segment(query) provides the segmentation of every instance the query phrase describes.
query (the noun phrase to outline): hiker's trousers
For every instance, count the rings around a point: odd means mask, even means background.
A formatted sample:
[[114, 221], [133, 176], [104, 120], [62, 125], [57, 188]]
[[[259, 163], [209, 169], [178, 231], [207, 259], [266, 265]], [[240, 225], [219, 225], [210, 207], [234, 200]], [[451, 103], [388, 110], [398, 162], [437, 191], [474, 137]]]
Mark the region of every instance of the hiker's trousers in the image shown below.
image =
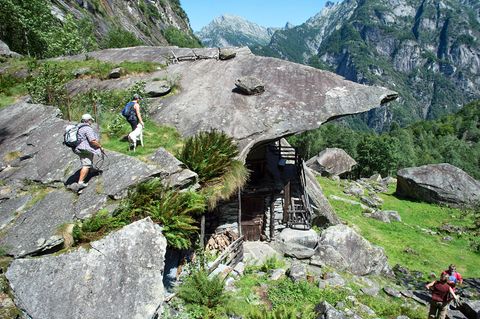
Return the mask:
[[445, 319], [446, 315], [447, 315], [449, 302], [443, 302], [433, 301], [433, 299], [430, 303], [430, 308], [428, 318], [431, 319]]

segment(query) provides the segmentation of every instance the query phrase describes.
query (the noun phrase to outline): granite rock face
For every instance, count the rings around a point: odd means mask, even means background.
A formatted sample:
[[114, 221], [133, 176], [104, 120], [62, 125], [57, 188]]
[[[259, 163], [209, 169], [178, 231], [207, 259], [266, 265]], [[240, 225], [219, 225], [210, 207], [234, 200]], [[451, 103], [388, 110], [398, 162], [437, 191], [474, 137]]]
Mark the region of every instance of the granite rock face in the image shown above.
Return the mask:
[[333, 267], [340, 270], [346, 270], [356, 275], [382, 274], [389, 275], [393, 274], [387, 262], [387, 258], [382, 248], [374, 246], [352, 229], [345, 225], [336, 225], [330, 227], [323, 231], [320, 237], [318, 247], [316, 253], [326, 265]]
[[397, 172], [397, 194], [400, 196], [435, 203], [445, 204], [453, 206], [465, 206], [470, 207], [480, 202], [480, 182], [474, 179], [462, 170], [452, 165], [445, 163], [440, 164], [434, 164], [402, 169]]
[[313, 220], [313, 225], [335, 225], [341, 223], [340, 219], [336, 215], [334, 210], [323, 193], [322, 189], [315, 176], [312, 169], [308, 168], [304, 162], [303, 167], [305, 173], [306, 185], [306, 190], [308, 194], [313, 205], [312, 207], [315, 213]]
[[89, 186], [78, 195], [64, 188], [78, 180], [80, 164], [79, 158], [67, 147], [62, 144], [65, 127], [70, 123], [58, 118], [59, 111], [54, 108], [37, 104], [19, 103], [0, 109], [0, 156], [4, 161], [4, 166], [0, 172], [0, 179], [7, 184], [0, 189], [1, 200], [0, 225], [2, 232], [0, 236], [0, 245], [4, 245], [7, 253], [16, 257], [43, 254], [55, 249], [62, 248], [63, 240], [56, 235], [58, 228], [63, 224], [88, 217], [103, 208], [119, 205], [117, 201], [125, 196], [129, 188], [149, 178], [160, 177], [168, 185], [181, 188], [193, 186], [197, 181], [197, 175], [187, 169], [172, 155], [163, 149], [159, 149], [151, 165], [132, 157], [107, 150], [103, 165], [96, 156], [94, 163], [101, 166], [102, 174], [92, 174], [87, 177]]
[[112, 318], [153, 318], [155, 314], [159, 310], [164, 298], [164, 289], [162, 281], [166, 246], [166, 240], [162, 234], [161, 229], [148, 218], [131, 224], [99, 241], [92, 242], [89, 250], [83, 248], [60, 255], [29, 259], [18, 259], [13, 261], [6, 274], [13, 290], [16, 303], [31, 319], [59, 319], [70, 318], [75, 319], [90, 318], [95, 319]]
[[355, 160], [342, 149], [336, 148], [327, 148], [319, 153], [318, 155], [313, 157], [307, 161], [307, 166], [308, 166], [321, 174], [325, 174], [329, 176], [337, 176], [347, 172], [350, 172], [353, 166], [357, 164]]
[[11, 225], [4, 230], [4, 234], [0, 240], [0, 245], [5, 248], [7, 253], [16, 257], [19, 257], [43, 252], [63, 244], [63, 239], [57, 236], [57, 228], [62, 224], [72, 221], [74, 218], [74, 194], [63, 190], [56, 190], [50, 192], [37, 202], [27, 211], [16, 218]]

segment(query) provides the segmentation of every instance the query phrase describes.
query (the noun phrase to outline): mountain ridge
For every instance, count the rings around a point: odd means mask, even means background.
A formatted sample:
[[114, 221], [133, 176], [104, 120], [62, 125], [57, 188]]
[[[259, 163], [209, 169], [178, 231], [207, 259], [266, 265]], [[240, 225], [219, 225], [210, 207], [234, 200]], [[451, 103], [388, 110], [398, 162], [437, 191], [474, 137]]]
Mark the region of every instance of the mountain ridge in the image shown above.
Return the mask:
[[432, 119], [457, 110], [463, 105], [480, 97], [480, 51], [478, 44], [480, 37], [480, 18], [475, 15], [475, 10], [479, 5], [471, 1], [459, 1], [443, 0], [437, 3], [427, 0], [388, 0], [384, 1], [372, 0], [359, 1], [355, 0], [347, 0], [326, 8], [303, 24], [291, 30], [278, 32], [273, 36], [270, 44], [257, 52], [263, 55], [273, 56], [330, 70], [350, 80], [361, 83], [383, 85], [399, 91], [403, 101], [397, 102], [390, 108], [379, 108], [361, 116], [363, 122], [378, 131], [387, 131], [393, 121], [405, 125], [421, 119]]
[[[210, 23], [194, 34], [202, 41], [202, 44], [208, 47], [220, 47], [243, 46], [255, 47], [258, 46], [264, 46], [269, 43], [274, 32], [281, 28], [274, 28], [261, 26], [242, 17], [229, 14], [225, 14], [213, 19]], [[287, 22], [284, 28], [287, 28], [291, 25]]]

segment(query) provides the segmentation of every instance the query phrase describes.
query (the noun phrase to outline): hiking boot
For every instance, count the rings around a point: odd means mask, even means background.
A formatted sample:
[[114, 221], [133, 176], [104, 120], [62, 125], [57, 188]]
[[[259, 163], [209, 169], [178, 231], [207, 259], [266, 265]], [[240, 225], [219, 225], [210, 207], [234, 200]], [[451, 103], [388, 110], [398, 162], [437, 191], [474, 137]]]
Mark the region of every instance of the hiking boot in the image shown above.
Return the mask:
[[79, 191], [87, 187], [88, 185], [88, 183], [86, 183], [82, 181], [82, 182], [77, 183], [78, 187], [78, 191]]
[[78, 183], [73, 183], [71, 184], [65, 187], [67, 187], [67, 189], [69, 189], [76, 192], [78, 191]]

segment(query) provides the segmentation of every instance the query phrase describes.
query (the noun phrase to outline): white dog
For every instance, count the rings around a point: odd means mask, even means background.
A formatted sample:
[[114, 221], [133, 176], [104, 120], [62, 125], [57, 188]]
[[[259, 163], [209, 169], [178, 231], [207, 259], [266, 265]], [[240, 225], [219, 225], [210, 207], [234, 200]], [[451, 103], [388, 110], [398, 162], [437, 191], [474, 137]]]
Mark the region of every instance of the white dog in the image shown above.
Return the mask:
[[137, 140], [139, 140], [142, 147], [144, 146], [143, 139], [143, 128], [142, 124], [139, 123], [136, 128], [132, 132], [128, 134], [128, 139], [131, 147], [133, 144], [133, 151], [135, 152], [136, 150]]

